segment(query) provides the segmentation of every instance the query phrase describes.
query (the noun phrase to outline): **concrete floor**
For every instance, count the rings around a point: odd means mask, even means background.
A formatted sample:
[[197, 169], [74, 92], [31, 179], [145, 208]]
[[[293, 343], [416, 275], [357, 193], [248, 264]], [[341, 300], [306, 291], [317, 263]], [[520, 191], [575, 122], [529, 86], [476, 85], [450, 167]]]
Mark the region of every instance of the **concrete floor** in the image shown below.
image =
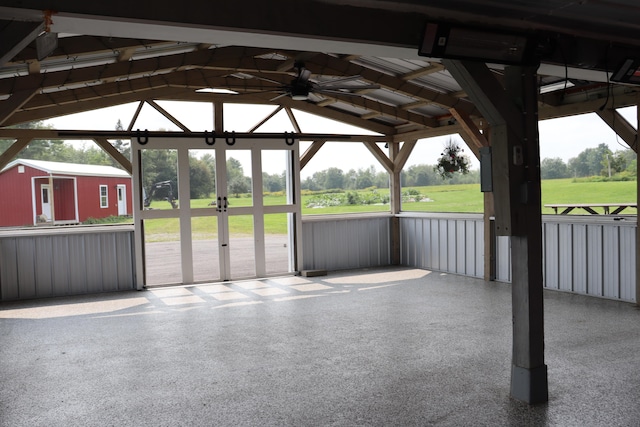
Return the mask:
[[319, 278], [290, 277], [253, 281], [0, 304], [0, 426], [432, 426], [640, 426], [640, 310], [629, 304], [549, 291], [545, 294], [546, 342], [550, 402], [533, 408], [509, 398], [511, 343], [510, 285], [412, 269], [383, 269], [335, 273]]

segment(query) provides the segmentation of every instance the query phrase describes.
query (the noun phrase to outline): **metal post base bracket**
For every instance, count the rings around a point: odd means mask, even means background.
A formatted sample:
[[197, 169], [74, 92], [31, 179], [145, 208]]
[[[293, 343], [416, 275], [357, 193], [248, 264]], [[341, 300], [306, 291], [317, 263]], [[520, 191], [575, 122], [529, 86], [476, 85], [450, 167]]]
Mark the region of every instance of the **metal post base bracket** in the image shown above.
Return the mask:
[[547, 366], [543, 365], [536, 368], [530, 369], [512, 365], [511, 384], [511, 397], [529, 404], [535, 404], [546, 403], [548, 400], [548, 387]]

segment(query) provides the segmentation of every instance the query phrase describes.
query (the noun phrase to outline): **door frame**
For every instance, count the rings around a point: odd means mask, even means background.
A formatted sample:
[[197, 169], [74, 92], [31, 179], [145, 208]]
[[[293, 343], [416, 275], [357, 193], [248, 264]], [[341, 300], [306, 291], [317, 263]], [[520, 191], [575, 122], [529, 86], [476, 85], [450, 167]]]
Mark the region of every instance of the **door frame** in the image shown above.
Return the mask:
[[[191, 222], [192, 218], [202, 216], [218, 216], [219, 212], [211, 208], [191, 208], [189, 203], [180, 201], [178, 209], [164, 210], [144, 210], [142, 191], [142, 150], [151, 149], [177, 150], [178, 195], [190, 194], [189, 165], [189, 150], [216, 150], [216, 169], [222, 160], [226, 161], [226, 152], [236, 150], [251, 150], [251, 155], [253, 207], [238, 208], [237, 214], [250, 213], [254, 218], [254, 255], [256, 263], [256, 278], [265, 277], [264, 215], [272, 213], [290, 213], [293, 217], [289, 232], [289, 246], [290, 269], [292, 273], [298, 272], [303, 264], [302, 257], [302, 224], [301, 217], [299, 143], [288, 138], [283, 134], [283, 138], [254, 138], [228, 139], [211, 144], [211, 140], [203, 138], [184, 137], [132, 139], [133, 193], [134, 236], [136, 252], [136, 284], [138, 289], [146, 288], [144, 245], [144, 219], [178, 218], [180, 227], [180, 257], [182, 269], [182, 284], [194, 284], [192, 235]], [[264, 206], [262, 201], [263, 189], [261, 154], [263, 150], [286, 150], [290, 152], [288, 167], [287, 185], [289, 197], [286, 206]], [[221, 265], [221, 280], [229, 280], [229, 269]]]

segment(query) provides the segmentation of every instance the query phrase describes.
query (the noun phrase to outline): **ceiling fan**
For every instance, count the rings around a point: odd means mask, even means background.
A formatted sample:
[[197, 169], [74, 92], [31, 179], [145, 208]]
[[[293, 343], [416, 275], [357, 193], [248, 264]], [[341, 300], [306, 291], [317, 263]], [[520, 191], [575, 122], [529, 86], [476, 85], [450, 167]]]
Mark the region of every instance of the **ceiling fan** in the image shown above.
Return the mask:
[[280, 87], [271, 91], [280, 94], [270, 101], [276, 100], [282, 97], [288, 96], [294, 100], [307, 100], [310, 94], [316, 94], [357, 96], [356, 91], [371, 89], [379, 89], [381, 86], [374, 84], [360, 84], [354, 83], [362, 77], [357, 75], [335, 79], [315, 82], [310, 79], [312, 73], [301, 62], [297, 62], [294, 66], [296, 74], [289, 84], [283, 84], [280, 82], [261, 77], [256, 78], [280, 85]]

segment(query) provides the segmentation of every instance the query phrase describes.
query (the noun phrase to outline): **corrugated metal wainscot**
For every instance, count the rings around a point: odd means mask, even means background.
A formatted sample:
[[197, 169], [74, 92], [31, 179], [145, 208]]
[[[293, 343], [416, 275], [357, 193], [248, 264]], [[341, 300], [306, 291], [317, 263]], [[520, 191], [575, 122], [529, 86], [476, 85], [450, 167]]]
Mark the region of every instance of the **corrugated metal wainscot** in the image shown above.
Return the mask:
[[400, 220], [401, 264], [414, 267], [482, 278], [484, 274], [484, 230], [482, 214], [459, 214], [449, 213], [443, 214], [403, 213], [398, 216]]
[[386, 266], [390, 264], [390, 225], [392, 217], [390, 214], [358, 214], [356, 215], [338, 215], [304, 216], [302, 221], [303, 241], [303, 269], [308, 270], [324, 269], [329, 270], [337, 270]]
[[135, 289], [135, 281], [133, 247], [133, 225], [114, 225], [109, 226], [55, 227], [47, 228], [4, 230], [0, 232], [0, 301], [115, 291]]
[[[595, 296], [631, 302], [636, 302], [636, 274], [635, 270], [636, 244], [636, 229], [637, 221], [635, 216], [613, 216], [543, 215], [543, 271], [545, 288], [554, 290]], [[498, 237], [496, 247], [497, 281], [511, 282], [510, 241], [508, 237]]]

